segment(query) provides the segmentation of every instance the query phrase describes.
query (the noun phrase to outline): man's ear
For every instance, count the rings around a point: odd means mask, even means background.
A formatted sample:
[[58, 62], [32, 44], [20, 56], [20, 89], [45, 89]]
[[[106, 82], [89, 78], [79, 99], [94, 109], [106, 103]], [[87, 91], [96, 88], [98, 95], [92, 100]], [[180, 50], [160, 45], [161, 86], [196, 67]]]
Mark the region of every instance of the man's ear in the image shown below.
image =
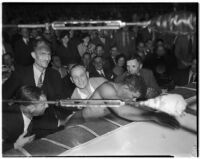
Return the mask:
[[86, 74], [89, 79], [89, 73], [90, 72], [86, 71]]
[[142, 62], [139, 67], [140, 67], [141, 70], [143, 66]]
[[71, 76], [70, 78], [71, 82], [74, 83], [73, 79], [72, 78]]
[[35, 52], [31, 52], [31, 55], [34, 60], [36, 57]]

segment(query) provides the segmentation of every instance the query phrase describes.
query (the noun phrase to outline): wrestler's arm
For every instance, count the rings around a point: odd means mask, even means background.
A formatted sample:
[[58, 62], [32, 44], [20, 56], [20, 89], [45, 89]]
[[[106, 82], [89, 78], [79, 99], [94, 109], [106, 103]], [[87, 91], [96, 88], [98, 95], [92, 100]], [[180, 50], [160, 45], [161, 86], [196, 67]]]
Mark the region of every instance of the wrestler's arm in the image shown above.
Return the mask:
[[[82, 110], [82, 114], [84, 118], [84, 119], [97, 118], [102, 117], [110, 113], [108, 109], [104, 107], [87, 107]], [[95, 92], [91, 95], [90, 99], [104, 99], [101, 96], [102, 87], [104, 90], [104, 87], [108, 88], [107, 90], [109, 91], [109, 87], [107, 87], [108, 83], [106, 82], [104, 83], [97, 88], [96, 88]]]

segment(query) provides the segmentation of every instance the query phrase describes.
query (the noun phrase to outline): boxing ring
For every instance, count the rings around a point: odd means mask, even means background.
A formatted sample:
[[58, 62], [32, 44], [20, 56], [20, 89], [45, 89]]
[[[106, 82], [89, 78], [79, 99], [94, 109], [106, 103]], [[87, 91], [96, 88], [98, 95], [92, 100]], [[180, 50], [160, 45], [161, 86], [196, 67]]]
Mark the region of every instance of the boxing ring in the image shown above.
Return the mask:
[[90, 121], [83, 122], [78, 124], [71, 125], [60, 131], [35, 141], [25, 146], [20, 150], [13, 149], [5, 153], [4, 156], [167, 156], [190, 157], [197, 157], [197, 136], [198, 132], [197, 127], [197, 106], [196, 93], [197, 95], [196, 82], [183, 87], [178, 87], [169, 93], [175, 93], [183, 95], [188, 105], [187, 104], [186, 114], [178, 119], [183, 128], [178, 129], [173, 129], [161, 126], [151, 122], [130, 122], [112, 115]]

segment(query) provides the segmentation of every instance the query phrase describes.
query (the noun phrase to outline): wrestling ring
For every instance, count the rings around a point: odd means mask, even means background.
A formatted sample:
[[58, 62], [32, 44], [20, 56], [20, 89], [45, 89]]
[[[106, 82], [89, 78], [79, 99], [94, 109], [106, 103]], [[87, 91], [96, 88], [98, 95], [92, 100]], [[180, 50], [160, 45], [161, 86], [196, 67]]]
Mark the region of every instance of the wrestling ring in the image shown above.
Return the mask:
[[165, 156], [188, 157], [196, 157], [198, 153], [197, 142], [197, 136], [198, 132], [197, 125], [197, 110], [198, 112], [196, 96], [197, 93], [196, 83], [192, 83], [184, 87], [177, 87], [169, 93], [175, 93], [183, 96], [187, 103], [187, 107], [185, 115], [177, 119], [183, 127], [179, 129], [173, 129], [165, 127], [149, 122], [130, 122], [112, 115], [90, 121], [82, 122], [65, 127], [65, 129], [35, 141], [23, 147], [22, 149], [18, 150], [13, 149], [6, 152], [4, 156], [8, 157], [25, 156], [97, 156]]

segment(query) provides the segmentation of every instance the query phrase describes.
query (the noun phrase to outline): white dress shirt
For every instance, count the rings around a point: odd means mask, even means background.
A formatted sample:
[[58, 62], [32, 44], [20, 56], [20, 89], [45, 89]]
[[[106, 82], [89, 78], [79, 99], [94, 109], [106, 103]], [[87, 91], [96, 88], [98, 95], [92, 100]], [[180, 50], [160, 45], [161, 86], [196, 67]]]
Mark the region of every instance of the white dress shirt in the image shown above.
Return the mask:
[[30, 119], [25, 115], [24, 115], [22, 111], [22, 115], [24, 123], [24, 132], [27, 131], [28, 128], [31, 121], [31, 119]]
[[[35, 65], [33, 65], [34, 79], [36, 87], [37, 85], [41, 74], [40, 70], [37, 69]], [[45, 75], [45, 70], [43, 74], [42, 80], [43, 82]]]

